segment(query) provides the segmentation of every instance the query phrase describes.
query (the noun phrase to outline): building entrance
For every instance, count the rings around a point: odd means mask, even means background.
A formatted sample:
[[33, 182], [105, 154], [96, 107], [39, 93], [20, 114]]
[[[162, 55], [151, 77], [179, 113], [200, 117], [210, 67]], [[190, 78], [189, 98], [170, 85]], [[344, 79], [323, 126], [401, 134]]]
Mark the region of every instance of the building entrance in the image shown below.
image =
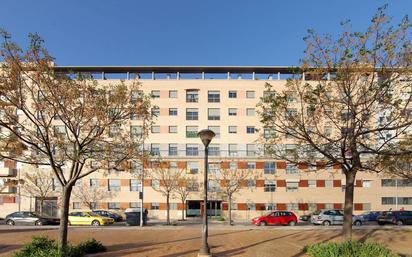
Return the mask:
[[[187, 208], [186, 213], [187, 213], [187, 217], [199, 217], [203, 216], [204, 212], [204, 210], [203, 201], [199, 200], [190, 200], [192, 201], [187, 201], [187, 205], [186, 203]], [[220, 216], [221, 214], [221, 205], [222, 201], [208, 201], [207, 211], [207, 215], [210, 216]]]

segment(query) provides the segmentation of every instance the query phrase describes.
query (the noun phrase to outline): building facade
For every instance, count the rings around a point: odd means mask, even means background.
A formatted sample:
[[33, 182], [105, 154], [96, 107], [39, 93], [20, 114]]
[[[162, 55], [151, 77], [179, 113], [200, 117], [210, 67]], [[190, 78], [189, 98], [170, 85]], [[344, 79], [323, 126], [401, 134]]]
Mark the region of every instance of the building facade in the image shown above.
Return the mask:
[[[144, 92], [152, 95], [152, 104], [156, 106], [152, 111], [157, 117], [144, 147], [168, 163], [169, 167], [183, 169], [200, 182], [204, 171], [204, 147], [197, 135], [198, 131], [207, 128], [213, 130], [216, 135], [209, 147], [209, 165], [211, 173], [224, 169], [245, 169], [252, 170], [255, 176], [245, 182], [241, 190], [234, 195], [232, 206], [234, 220], [248, 220], [269, 210], [291, 210], [299, 214], [307, 213], [317, 209], [334, 208], [343, 208], [345, 184], [345, 178], [339, 166], [327, 167], [309, 167], [302, 165], [297, 166], [266, 155], [264, 149], [264, 137], [272, 133], [261, 125], [257, 106], [265, 91], [266, 82], [280, 89], [284, 88], [287, 78], [295, 71], [295, 67], [56, 67], [57, 71], [66, 72], [70, 71], [91, 73], [101, 84], [109, 84], [113, 81], [139, 79]], [[148, 209], [150, 218], [159, 219], [166, 219], [166, 198], [153, 188], [161, 186], [159, 182], [149, 177], [142, 182], [125, 170], [107, 173], [96, 172], [78, 182], [77, 187], [98, 188], [112, 194], [93, 203], [94, 208], [121, 210], [131, 207], [140, 207], [139, 193], [144, 187], [144, 207]], [[355, 193], [354, 208], [355, 214], [370, 210], [407, 209], [412, 208], [412, 181], [385, 177], [374, 173], [361, 173], [357, 175]], [[39, 202], [34, 195], [30, 197], [21, 195], [19, 177], [26, 172], [37, 172], [36, 168], [3, 160], [0, 164], [0, 175], [4, 180], [0, 198], [0, 217], [17, 210], [38, 210]], [[196, 217], [203, 214], [202, 197], [202, 185], [200, 183], [193, 187], [185, 206], [176, 198], [172, 198], [170, 206], [172, 219], [180, 219], [183, 207], [187, 217]], [[210, 193], [209, 213], [213, 216], [225, 215], [228, 208], [227, 199], [219, 193], [221, 183], [212, 180], [209, 185]], [[47, 198], [49, 214], [54, 215], [58, 206], [58, 183], [55, 187], [56, 194]], [[137, 118], [131, 117], [130, 124], [131, 131], [141, 131], [141, 123]], [[72, 209], [87, 209], [88, 207], [78, 199], [72, 196]], [[150, 165], [144, 165], [148, 171], [150, 175]]]

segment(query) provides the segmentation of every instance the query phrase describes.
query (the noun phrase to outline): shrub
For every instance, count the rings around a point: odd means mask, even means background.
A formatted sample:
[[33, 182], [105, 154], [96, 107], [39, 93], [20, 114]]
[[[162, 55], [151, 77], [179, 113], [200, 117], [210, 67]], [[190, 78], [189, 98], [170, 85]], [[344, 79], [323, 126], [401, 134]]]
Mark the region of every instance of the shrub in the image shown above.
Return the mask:
[[14, 257], [81, 257], [87, 254], [102, 252], [106, 250], [104, 246], [99, 242], [94, 239], [90, 239], [83, 242], [76, 246], [70, 245], [60, 249], [55, 241], [46, 237], [34, 237], [32, 242], [25, 244], [21, 250], [14, 253]]
[[377, 243], [371, 242], [366, 242], [348, 241], [341, 243], [319, 243], [307, 246], [304, 247], [303, 251], [307, 254], [313, 257], [350, 257], [354, 256], [359, 257], [400, 257], [384, 246]]

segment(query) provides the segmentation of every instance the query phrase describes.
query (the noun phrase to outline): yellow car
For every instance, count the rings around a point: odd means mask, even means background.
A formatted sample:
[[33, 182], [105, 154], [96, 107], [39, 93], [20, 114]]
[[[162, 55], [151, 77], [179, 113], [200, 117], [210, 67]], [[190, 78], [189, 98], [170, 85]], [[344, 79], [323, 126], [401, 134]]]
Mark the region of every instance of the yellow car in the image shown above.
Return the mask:
[[69, 223], [67, 224], [72, 225], [89, 225], [96, 226], [112, 224], [114, 223], [114, 219], [110, 218], [103, 217], [93, 212], [71, 212], [68, 217]]

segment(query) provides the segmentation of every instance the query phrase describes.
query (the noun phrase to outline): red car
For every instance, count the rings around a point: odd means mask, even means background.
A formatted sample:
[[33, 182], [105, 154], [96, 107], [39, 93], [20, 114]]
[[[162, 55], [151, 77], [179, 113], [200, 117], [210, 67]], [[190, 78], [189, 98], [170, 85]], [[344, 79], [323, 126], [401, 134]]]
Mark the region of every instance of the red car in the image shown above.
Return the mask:
[[283, 225], [287, 225], [294, 226], [298, 221], [297, 217], [296, 216], [293, 212], [287, 211], [273, 211], [267, 215], [259, 217], [252, 219], [252, 224], [254, 224], [258, 226], [275, 225], [279, 224]]

